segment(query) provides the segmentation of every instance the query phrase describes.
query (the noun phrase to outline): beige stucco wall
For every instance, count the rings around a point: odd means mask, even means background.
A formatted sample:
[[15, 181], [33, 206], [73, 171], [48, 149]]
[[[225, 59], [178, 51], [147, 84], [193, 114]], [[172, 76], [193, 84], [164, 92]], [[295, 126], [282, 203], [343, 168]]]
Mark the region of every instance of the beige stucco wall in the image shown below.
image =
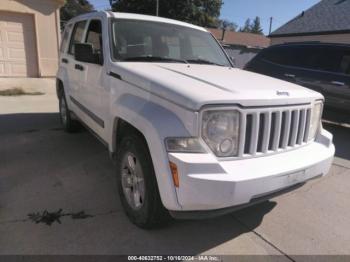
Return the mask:
[[58, 53], [60, 38], [59, 23], [59, 7], [65, 2], [62, 0], [0, 0], [0, 10], [21, 13], [26, 13], [34, 15], [34, 19], [38, 60], [38, 69], [40, 77], [50, 77], [55, 76], [58, 65]]
[[339, 34], [323, 35], [305, 36], [287, 37], [283, 37], [271, 38], [271, 45], [279, 44], [287, 42], [293, 42], [312, 41], [316, 41], [334, 43], [343, 43], [350, 44], [350, 33], [348, 34]]

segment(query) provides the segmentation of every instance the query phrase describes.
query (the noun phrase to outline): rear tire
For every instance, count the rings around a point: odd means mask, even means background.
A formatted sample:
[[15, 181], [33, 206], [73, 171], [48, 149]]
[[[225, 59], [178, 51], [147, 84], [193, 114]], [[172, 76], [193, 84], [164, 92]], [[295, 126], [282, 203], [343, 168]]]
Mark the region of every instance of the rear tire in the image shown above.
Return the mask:
[[117, 155], [116, 161], [117, 171], [117, 182], [119, 194], [123, 208], [132, 223], [141, 228], [148, 229], [160, 226], [169, 220], [170, 216], [168, 211], [163, 207], [160, 197], [159, 192], [151, 157], [146, 143], [140, 135], [132, 133], [123, 137], [120, 144], [120, 149]]
[[69, 133], [75, 132], [79, 130], [80, 126], [79, 122], [75, 120], [72, 119], [70, 110], [69, 110], [66, 99], [64, 91], [63, 90], [59, 97], [59, 110], [61, 123], [63, 127], [64, 130]]

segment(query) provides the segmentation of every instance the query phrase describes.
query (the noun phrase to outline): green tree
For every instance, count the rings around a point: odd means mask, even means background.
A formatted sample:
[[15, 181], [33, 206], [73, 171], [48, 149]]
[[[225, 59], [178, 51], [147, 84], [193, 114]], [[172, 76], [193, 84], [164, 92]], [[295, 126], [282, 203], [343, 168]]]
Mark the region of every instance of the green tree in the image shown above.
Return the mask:
[[60, 9], [60, 17], [63, 24], [68, 21], [72, 18], [78, 15], [92, 11], [93, 10], [94, 10], [92, 3], [91, 5], [88, 0], [66, 0], [66, 4]]
[[241, 32], [245, 32], [250, 33], [252, 28], [251, 22], [252, 21], [248, 18], [245, 22], [244, 26], [240, 28], [239, 32], [240, 31]]
[[261, 26], [261, 22], [260, 17], [257, 16], [254, 20], [251, 27], [251, 33], [258, 34], [262, 35], [263, 34], [263, 30]]
[[[159, 0], [159, 16], [183, 21], [206, 27], [215, 27], [217, 24], [217, 20], [220, 15], [220, 11], [223, 4], [223, 0]], [[156, 0], [109, 0], [113, 11], [127, 12], [152, 15], [156, 15]]]

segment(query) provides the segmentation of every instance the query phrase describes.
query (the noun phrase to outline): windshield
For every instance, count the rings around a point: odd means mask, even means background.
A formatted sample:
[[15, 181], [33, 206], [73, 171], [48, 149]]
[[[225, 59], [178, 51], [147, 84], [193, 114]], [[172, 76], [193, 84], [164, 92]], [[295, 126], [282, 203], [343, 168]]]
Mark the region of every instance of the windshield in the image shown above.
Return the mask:
[[112, 48], [112, 54], [115, 60], [122, 61], [136, 61], [159, 62], [189, 63], [206, 64], [211, 64], [223, 66], [231, 66], [230, 62], [217, 42], [209, 32], [202, 31], [181, 26], [164, 23], [144, 21], [119, 19], [114, 19], [112, 22], [112, 37], [113, 41]]

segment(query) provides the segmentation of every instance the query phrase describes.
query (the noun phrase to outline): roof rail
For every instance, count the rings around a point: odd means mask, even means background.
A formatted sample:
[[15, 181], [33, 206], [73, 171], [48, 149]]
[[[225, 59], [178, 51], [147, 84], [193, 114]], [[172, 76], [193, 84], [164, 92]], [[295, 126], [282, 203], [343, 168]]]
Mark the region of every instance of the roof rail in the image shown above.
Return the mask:
[[283, 44], [301, 44], [316, 43], [321, 43], [321, 41], [299, 41], [297, 42], [286, 42]]
[[308, 45], [308, 44], [312, 45], [312, 44], [328, 46], [337, 46], [350, 47], [350, 44], [344, 43], [334, 43], [330, 42], [312, 41], [304, 41], [300, 42], [286, 42], [278, 44], [275, 44], [270, 47], [274, 47], [286, 45]]

